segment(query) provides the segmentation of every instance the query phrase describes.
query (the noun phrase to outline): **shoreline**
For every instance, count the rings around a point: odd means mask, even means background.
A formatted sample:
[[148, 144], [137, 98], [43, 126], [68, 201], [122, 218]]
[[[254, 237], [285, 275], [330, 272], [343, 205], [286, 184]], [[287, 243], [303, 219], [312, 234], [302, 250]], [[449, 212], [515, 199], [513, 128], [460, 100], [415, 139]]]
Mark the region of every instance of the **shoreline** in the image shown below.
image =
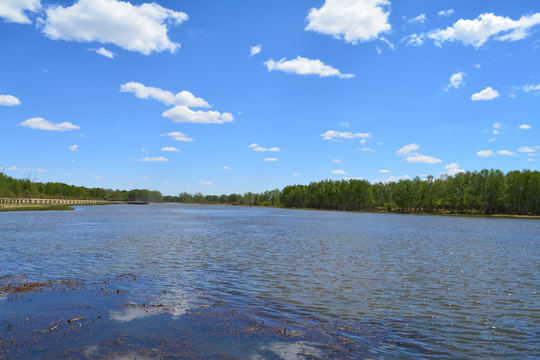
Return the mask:
[[[519, 219], [540, 220], [540, 216], [534, 215], [502, 214], [466, 214], [443, 212], [428, 212], [375, 210], [348, 210], [294, 207], [272, 206], [248, 205], [218, 204], [185, 203], [179, 202], [156, 202], [159, 204], [203, 205], [216, 206], [246, 207], [269, 208], [299, 210], [322, 211], [349, 212], [358, 213], [387, 214], [412, 215], [448, 216], [459, 217], [484, 218], [506, 218]], [[121, 202], [119, 201], [109, 202], [94, 200], [76, 200], [54, 199], [46, 199], [51, 202], [45, 204], [35, 203], [6, 203], [0, 204], [0, 212], [37, 211], [66, 211], [75, 210], [72, 206], [93, 206], [104, 205], [127, 204], [140, 204], [137, 202]], [[75, 201], [79, 203], [71, 203]]]

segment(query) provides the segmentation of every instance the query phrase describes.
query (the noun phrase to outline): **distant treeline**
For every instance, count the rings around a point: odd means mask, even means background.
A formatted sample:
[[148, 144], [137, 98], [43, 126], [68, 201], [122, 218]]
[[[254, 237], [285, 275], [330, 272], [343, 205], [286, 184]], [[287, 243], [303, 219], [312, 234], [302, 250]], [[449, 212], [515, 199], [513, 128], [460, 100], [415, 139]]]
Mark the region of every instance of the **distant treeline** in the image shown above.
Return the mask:
[[124, 190], [115, 190], [99, 188], [89, 188], [64, 184], [65, 183], [51, 182], [44, 183], [38, 182], [34, 182], [29, 179], [15, 179], [0, 172], [0, 197], [7, 198], [35, 198], [74, 199], [81, 200], [85, 199], [90, 200], [127, 201], [148, 201], [153, 202], [162, 201], [162, 194], [158, 191], [152, 191], [144, 189], [141, 190], [137, 189], [128, 191]]
[[362, 211], [390, 211], [424, 213], [491, 214], [540, 215], [540, 172], [527, 170], [509, 172], [505, 175], [502, 171], [493, 169], [476, 172], [459, 173], [453, 176], [446, 176], [436, 179], [430, 175], [424, 181], [418, 177], [394, 182], [379, 182], [373, 184], [364, 180], [344, 180], [338, 181], [328, 180], [313, 182], [308, 185], [297, 185], [287, 186], [281, 191], [277, 189], [258, 194], [249, 192], [244, 194], [216, 195], [189, 194], [184, 192], [176, 196], [165, 196], [163, 201], [205, 204], [221, 204], [257, 206], [274, 206], [303, 208]]
[[493, 214], [524, 215], [540, 215], [540, 172], [527, 170], [504, 173], [499, 170], [491, 170], [459, 173], [452, 176], [445, 176], [436, 179], [430, 175], [424, 181], [418, 177], [394, 182], [379, 182], [373, 184], [364, 180], [344, 180], [338, 181], [328, 180], [302, 185], [287, 186], [282, 190], [277, 189], [260, 193], [253, 193], [222, 195], [210, 195], [181, 193], [177, 196], [164, 196], [158, 191], [139, 189], [130, 191], [80, 187], [59, 183], [45, 183], [33, 182], [28, 179], [15, 179], [0, 173], [0, 197], [19, 197], [138, 201], [259, 206], [272, 206], [337, 210], [390, 211], [424, 213]]

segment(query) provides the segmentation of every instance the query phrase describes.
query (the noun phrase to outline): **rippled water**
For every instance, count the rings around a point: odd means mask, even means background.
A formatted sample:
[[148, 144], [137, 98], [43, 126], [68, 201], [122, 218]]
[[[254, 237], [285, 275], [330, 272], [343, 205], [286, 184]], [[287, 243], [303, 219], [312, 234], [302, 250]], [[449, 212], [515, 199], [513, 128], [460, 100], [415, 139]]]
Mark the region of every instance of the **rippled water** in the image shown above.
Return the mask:
[[299, 320], [316, 317], [373, 328], [373, 337], [392, 337], [390, 352], [381, 347], [371, 357], [390, 358], [404, 355], [435, 358], [501, 358], [532, 359], [540, 356], [540, 220], [450, 217], [336, 212], [213, 206], [152, 204], [147, 206], [116, 205], [112, 206], [80, 207], [70, 212], [0, 213], [0, 275], [21, 273], [58, 279], [96, 279], [128, 272], [151, 278], [159, 289], [181, 288], [209, 290], [231, 303], [267, 301], [283, 305], [284, 316]]

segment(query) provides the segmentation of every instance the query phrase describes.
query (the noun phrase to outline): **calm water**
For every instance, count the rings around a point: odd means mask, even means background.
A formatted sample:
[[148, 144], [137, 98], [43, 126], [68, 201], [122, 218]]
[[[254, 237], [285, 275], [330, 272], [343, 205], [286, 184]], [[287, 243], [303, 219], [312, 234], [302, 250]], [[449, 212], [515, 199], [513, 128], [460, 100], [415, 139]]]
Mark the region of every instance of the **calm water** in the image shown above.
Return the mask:
[[[289, 210], [277, 209], [153, 204], [146, 206], [130, 206], [80, 207], [70, 212], [0, 213], [0, 275], [25, 273], [30, 278], [97, 280], [128, 272], [150, 280], [153, 290], [186, 294], [205, 291], [241, 309], [254, 305], [259, 312], [249, 315], [254, 322], [264, 318], [265, 305], [271, 307], [283, 317], [298, 323], [319, 319], [327, 323], [346, 324], [358, 331], [329, 328], [327, 336], [348, 336], [349, 341], [375, 347], [367, 353], [371, 358], [505, 358], [528, 359], [540, 357], [540, 220], [447, 217]], [[330, 357], [315, 346], [299, 342], [289, 346], [304, 346], [305, 358]], [[189, 312], [189, 301], [184, 301], [184, 307], [169, 310], [170, 317], [180, 318]], [[138, 318], [133, 313], [111, 312], [111, 318], [124, 322]], [[294, 349], [275, 347], [276, 357], [295, 358]], [[140, 294], [147, 294], [144, 282], [136, 285]], [[237, 344], [236, 349], [240, 355], [242, 346]], [[133, 302], [141, 300], [133, 294]]]

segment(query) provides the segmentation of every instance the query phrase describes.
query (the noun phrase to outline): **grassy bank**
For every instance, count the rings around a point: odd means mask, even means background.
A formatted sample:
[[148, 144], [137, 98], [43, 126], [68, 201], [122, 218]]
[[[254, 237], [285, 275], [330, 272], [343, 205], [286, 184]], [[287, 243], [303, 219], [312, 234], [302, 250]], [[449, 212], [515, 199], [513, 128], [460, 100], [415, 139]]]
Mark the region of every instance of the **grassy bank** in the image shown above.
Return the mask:
[[21, 211], [57, 211], [74, 210], [74, 208], [70, 206], [62, 204], [3, 204], [0, 208], [0, 212]]

